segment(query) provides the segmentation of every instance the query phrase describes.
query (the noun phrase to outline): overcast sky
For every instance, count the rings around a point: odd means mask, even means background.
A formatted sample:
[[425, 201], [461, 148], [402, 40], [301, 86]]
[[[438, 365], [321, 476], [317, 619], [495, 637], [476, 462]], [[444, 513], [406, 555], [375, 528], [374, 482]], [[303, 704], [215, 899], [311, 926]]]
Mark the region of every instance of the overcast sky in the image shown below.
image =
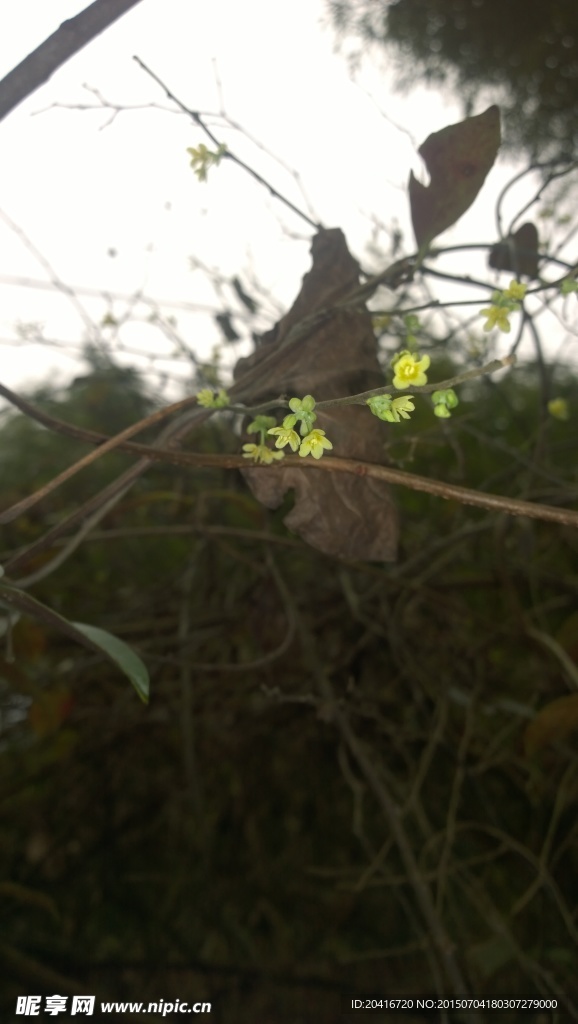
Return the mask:
[[[220, 335], [205, 309], [219, 309], [219, 301], [203, 273], [191, 271], [190, 256], [225, 276], [250, 274], [276, 299], [264, 310], [272, 322], [294, 298], [309, 264], [310, 229], [230, 162], [225, 162], [201, 185], [191, 171], [186, 148], [207, 141], [185, 116], [167, 111], [170, 102], [131, 58], [138, 54], [189, 107], [209, 114], [224, 109], [251, 137], [217, 125], [215, 133], [297, 205], [307, 208], [294, 178], [273, 157], [296, 169], [316, 217], [327, 226], [341, 226], [355, 255], [363, 260], [374, 214], [388, 226], [395, 217], [406, 237], [406, 252], [414, 249], [406, 193], [409, 169], [420, 170], [416, 149], [429, 133], [461, 118], [460, 108], [436, 91], [417, 86], [409, 98], [393, 94], [388, 73], [367, 61], [356, 83], [351, 79], [344, 54], [337, 52], [322, 0], [293, 0], [289, 5], [263, 0], [215, 0], [203, 5], [183, 0], [144, 0], [62, 67], [49, 82], [0, 123], [3, 155], [0, 200], [0, 379], [12, 388], [47, 378], [63, 380], [77, 372], [76, 356], [90, 321], [99, 324], [107, 308], [99, 292], [120, 296], [144, 293], [177, 317], [179, 334], [198, 355], [206, 358]], [[67, 19], [87, 6], [80, 0], [18, 0], [0, 13], [0, 76], [5, 74]], [[494, 200], [513, 168], [502, 161], [493, 169], [473, 207], [443, 239], [444, 243], [494, 240]], [[111, 307], [119, 318], [131, 307], [135, 321], [120, 330], [126, 360], [145, 365], [136, 353], [171, 356], [171, 345], [147, 320], [151, 308], [119, 299]], [[109, 110], [61, 109], [99, 103], [86, 84], [112, 104], [141, 107], [112, 116]], [[49, 282], [52, 275], [76, 291], [81, 311], [61, 292], [21, 282]], [[176, 379], [185, 380], [188, 366], [168, 359], [154, 365]], [[37, 323], [50, 344], [37, 344]]]

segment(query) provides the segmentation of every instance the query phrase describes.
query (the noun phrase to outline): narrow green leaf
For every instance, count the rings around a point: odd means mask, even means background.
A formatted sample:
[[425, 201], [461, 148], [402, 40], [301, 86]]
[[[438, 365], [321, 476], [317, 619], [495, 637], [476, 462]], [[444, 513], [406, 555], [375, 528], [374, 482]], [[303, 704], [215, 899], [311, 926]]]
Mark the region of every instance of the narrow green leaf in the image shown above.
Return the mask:
[[149, 696], [149, 676], [146, 667], [142, 661], [128, 645], [117, 637], [98, 627], [76, 622], [71, 624], [102, 650], [120, 669], [130, 680], [142, 701], [148, 704]]
[[146, 668], [140, 658], [122, 641], [107, 632], [96, 627], [80, 624], [75, 624], [46, 606], [30, 595], [9, 583], [2, 581], [0, 585], [0, 604], [5, 604], [37, 619], [58, 630], [89, 649], [105, 655], [128, 677], [142, 700], [148, 703], [149, 691], [149, 678]]

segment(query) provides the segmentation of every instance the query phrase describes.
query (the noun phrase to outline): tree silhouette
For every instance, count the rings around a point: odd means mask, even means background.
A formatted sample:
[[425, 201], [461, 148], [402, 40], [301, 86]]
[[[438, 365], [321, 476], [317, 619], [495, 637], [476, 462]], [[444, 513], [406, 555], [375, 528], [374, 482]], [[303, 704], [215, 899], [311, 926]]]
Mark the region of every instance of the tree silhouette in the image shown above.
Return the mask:
[[406, 89], [421, 75], [428, 81], [451, 86], [463, 99], [466, 114], [480, 97], [500, 104], [506, 125], [505, 144], [514, 150], [526, 149], [531, 158], [572, 158], [578, 133], [578, 8], [572, 0], [556, 0], [546, 5], [536, 0], [512, 0], [497, 10], [493, 0], [399, 0], [395, 4], [381, 0], [330, 0], [329, 7], [333, 21], [341, 36], [350, 35], [385, 46], [389, 57], [393, 57], [398, 87]]

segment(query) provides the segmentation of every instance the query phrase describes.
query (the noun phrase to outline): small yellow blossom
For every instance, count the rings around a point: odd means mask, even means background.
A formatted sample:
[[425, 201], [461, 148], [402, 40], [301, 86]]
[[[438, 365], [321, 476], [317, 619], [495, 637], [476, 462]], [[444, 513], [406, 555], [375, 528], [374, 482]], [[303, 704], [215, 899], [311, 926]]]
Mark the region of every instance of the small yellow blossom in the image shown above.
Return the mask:
[[522, 300], [525, 296], [527, 290], [527, 286], [520, 282], [513, 280], [508, 289], [504, 291], [505, 298], [517, 300]]
[[370, 397], [372, 398], [367, 399], [367, 404], [373, 414], [382, 420], [394, 423], [400, 422], [401, 418], [406, 419], [410, 419], [410, 413], [415, 411], [413, 396], [401, 396], [394, 399], [388, 394]]
[[401, 396], [393, 400], [389, 394], [384, 395], [374, 396], [366, 401], [372, 413], [382, 420], [394, 423], [400, 422], [400, 418], [406, 419], [410, 418], [410, 413], [414, 411], [413, 397], [409, 396]]
[[483, 328], [485, 332], [491, 331], [496, 325], [502, 332], [509, 333], [511, 329], [511, 326], [508, 318], [510, 310], [506, 307], [494, 305], [481, 310], [481, 314], [487, 318]]
[[393, 386], [399, 390], [403, 390], [411, 386], [420, 387], [427, 384], [427, 377], [425, 372], [428, 368], [430, 364], [430, 356], [424, 355], [420, 360], [418, 356], [406, 351], [400, 354], [399, 358], [393, 363], [393, 367], [395, 374], [393, 381]]
[[333, 445], [325, 435], [325, 431], [320, 429], [314, 429], [302, 440], [298, 454], [302, 457], [306, 457], [309, 453], [316, 459], [321, 459], [324, 449], [332, 449]]
[[570, 412], [568, 402], [562, 398], [557, 398], [549, 401], [547, 407], [550, 415], [559, 420], [566, 421], [570, 418]]
[[252, 459], [253, 461], [262, 463], [267, 465], [271, 464], [274, 460], [278, 460], [284, 458], [284, 452], [280, 451], [275, 451], [269, 448], [265, 445], [258, 445], [250, 443], [243, 445], [244, 458]]
[[220, 144], [215, 152], [209, 150], [202, 142], [198, 147], [191, 147], [187, 148], [187, 153], [189, 153], [191, 158], [191, 166], [199, 181], [206, 182], [208, 171], [212, 166], [217, 166], [226, 152], [227, 148], [225, 144]]
[[268, 430], [268, 434], [277, 435], [276, 441], [275, 442], [276, 448], [281, 448], [288, 444], [294, 452], [299, 448], [300, 442], [299, 436], [294, 429], [284, 427], [274, 427]]
[[391, 408], [384, 413], [386, 419], [391, 422], [400, 422], [400, 418], [409, 419], [411, 414], [415, 409], [412, 396], [402, 396], [393, 400], [391, 404]]
[[206, 408], [225, 408], [229, 403], [229, 398], [225, 390], [221, 388], [217, 393], [208, 387], [199, 391], [196, 396], [197, 398], [198, 404]]

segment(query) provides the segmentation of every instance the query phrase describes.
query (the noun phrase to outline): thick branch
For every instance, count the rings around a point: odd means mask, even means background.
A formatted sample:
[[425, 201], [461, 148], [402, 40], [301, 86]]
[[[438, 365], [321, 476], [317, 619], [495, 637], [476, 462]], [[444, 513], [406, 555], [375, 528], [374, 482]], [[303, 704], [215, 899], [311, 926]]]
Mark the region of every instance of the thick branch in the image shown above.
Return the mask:
[[96, 0], [92, 4], [75, 17], [63, 22], [57, 30], [0, 81], [0, 119], [2, 119], [21, 102], [42, 85], [49, 80], [53, 73], [71, 57], [141, 0]]
[[[128, 440], [130, 436], [139, 433], [147, 427], [191, 406], [197, 400], [193, 396], [160, 410], [112, 438], [93, 431], [84, 430], [52, 417], [0, 384], [0, 393], [26, 414], [53, 430], [100, 446], [91, 455], [80, 460], [61, 475], [16, 505], [0, 513], [0, 524], [8, 523], [53, 491], [64, 478], [68, 479], [85, 466], [110, 450], [117, 449], [146, 457], [147, 461], [153, 460], [184, 467], [247, 468], [247, 461], [244, 456], [185, 452], [159, 447], [137, 444]], [[333, 472], [348, 472], [383, 480], [389, 483], [432, 494], [447, 500], [455, 500], [492, 511], [538, 519], [578, 528], [578, 512], [569, 509], [549, 506], [501, 495], [487, 493], [410, 473], [390, 467], [330, 456], [319, 461], [290, 456], [283, 460], [284, 467], [290, 465]], [[211, 410], [197, 409], [195, 420], [198, 427], [211, 415]], [[250, 466], [274, 472], [276, 467]], [[16, 556], [8, 564], [21, 560], [21, 556]]]

